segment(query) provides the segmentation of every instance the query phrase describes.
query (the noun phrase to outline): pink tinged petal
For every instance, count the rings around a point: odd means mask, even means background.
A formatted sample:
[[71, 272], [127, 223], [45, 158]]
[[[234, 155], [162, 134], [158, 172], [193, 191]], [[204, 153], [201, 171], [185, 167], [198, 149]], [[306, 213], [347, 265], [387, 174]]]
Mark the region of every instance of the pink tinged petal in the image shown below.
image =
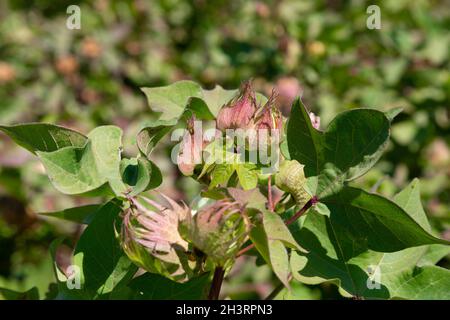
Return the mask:
[[320, 117], [315, 115], [314, 113], [310, 112], [309, 114], [312, 126], [316, 129], [319, 130], [320, 126]]

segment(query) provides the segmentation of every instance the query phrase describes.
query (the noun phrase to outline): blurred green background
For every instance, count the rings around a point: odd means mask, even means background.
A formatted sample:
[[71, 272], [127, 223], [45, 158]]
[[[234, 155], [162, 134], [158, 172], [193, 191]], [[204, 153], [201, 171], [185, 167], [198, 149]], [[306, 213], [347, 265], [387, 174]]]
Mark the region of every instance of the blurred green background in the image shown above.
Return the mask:
[[[256, 89], [268, 94], [275, 86], [280, 94], [279, 103], [285, 115], [289, 114], [290, 102], [299, 94], [310, 109], [321, 116], [323, 129], [337, 112], [352, 108], [365, 107], [383, 110], [402, 106], [405, 111], [394, 120], [390, 145], [386, 154], [372, 171], [354, 184], [390, 197], [415, 177], [421, 178], [423, 204], [436, 233], [450, 240], [450, 58], [450, 1], [411, 0], [379, 1], [303, 1], [293, 0], [263, 1], [225, 0], [81, 1], [12, 0], [0, 2], [0, 124], [38, 121], [62, 124], [86, 133], [99, 124], [116, 124], [125, 131], [125, 154], [137, 154], [134, 138], [141, 124], [154, 118], [139, 87], [165, 85], [181, 79], [193, 79], [209, 89], [217, 83], [226, 88], [236, 88], [244, 80], [253, 78]], [[79, 225], [42, 217], [37, 213], [57, 210], [85, 203], [85, 199], [63, 196], [52, 188], [40, 163], [0, 133], [0, 287], [23, 291], [35, 286], [50, 296], [54, 278], [48, 249], [51, 241], [64, 235], [74, 243], [82, 230]], [[254, 267], [255, 260], [240, 258], [224, 286], [223, 293], [233, 298], [262, 298], [270, 292], [276, 282], [267, 267]], [[161, 189], [174, 197], [190, 201], [199, 189], [194, 181], [181, 176], [169, 159], [170, 146], [167, 142], [154, 156], [166, 179]], [[327, 299], [340, 297], [332, 285], [308, 286], [296, 283], [291, 293], [281, 291], [277, 298], [290, 294], [300, 299]], [[67, 6], [77, 3], [81, 9], [81, 30], [66, 29]], [[381, 30], [368, 30], [366, 7], [375, 3], [381, 7]], [[447, 257], [439, 265], [449, 267], [450, 261]]]

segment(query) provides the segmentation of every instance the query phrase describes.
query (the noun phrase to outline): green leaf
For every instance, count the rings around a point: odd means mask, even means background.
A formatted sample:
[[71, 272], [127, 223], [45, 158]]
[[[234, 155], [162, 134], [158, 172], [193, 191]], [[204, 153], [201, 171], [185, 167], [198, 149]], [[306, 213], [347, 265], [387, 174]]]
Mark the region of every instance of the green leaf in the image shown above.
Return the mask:
[[150, 161], [145, 158], [141, 157], [140, 158], [124, 159], [121, 160], [120, 167], [121, 175], [124, 182], [128, 187], [129, 191], [127, 196], [134, 196], [140, 193], [160, 185], [161, 175], [158, 168]]
[[292, 235], [289, 229], [286, 225], [282, 219], [278, 214], [266, 211], [263, 214], [263, 226], [268, 240], [280, 240], [285, 246], [304, 252], [306, 252], [297, 242]]
[[386, 117], [388, 118], [390, 122], [392, 122], [398, 114], [399, 115], [403, 110], [403, 108], [401, 107], [396, 107], [398, 108], [394, 108], [385, 112]]
[[167, 86], [147, 88], [145, 87], [141, 89], [147, 97], [148, 104], [153, 111], [161, 113], [160, 120], [167, 120], [178, 119], [183, 113], [191, 97], [201, 97], [201, 89], [200, 85], [192, 81], [182, 80]]
[[303, 284], [298, 281], [292, 280], [290, 284], [291, 289], [284, 288], [278, 293], [276, 295], [272, 300], [316, 300], [320, 299], [321, 294], [319, 288], [311, 288]]
[[428, 246], [427, 250], [424, 254], [420, 259], [417, 264], [419, 266], [435, 265], [436, 264], [445, 257], [449, 255], [450, 253], [450, 246], [446, 245], [432, 245]]
[[0, 300], [39, 300], [39, 293], [37, 288], [35, 287], [34, 287], [24, 292], [20, 292], [11, 290], [4, 288], [0, 288]]
[[258, 181], [258, 172], [256, 167], [254, 164], [248, 163], [240, 164], [240, 163], [234, 165], [239, 181], [240, 184], [244, 190], [250, 190], [256, 188]]
[[59, 211], [38, 213], [41, 215], [58, 218], [78, 223], [89, 224], [93, 218], [95, 214], [102, 206], [101, 204], [91, 204], [93, 205], [88, 205], [70, 208]]
[[[328, 198], [322, 199], [329, 209], [331, 213], [330, 219], [334, 229], [347, 233], [347, 239], [350, 235], [353, 241], [360, 244], [367, 243], [368, 248], [376, 251], [387, 252], [392, 252], [411, 247], [429, 244], [449, 244], [447, 241], [436, 238], [429, 233], [422, 227], [398, 205], [391, 201], [385, 198], [375, 194], [371, 194], [359, 189], [349, 187], [345, 187], [341, 192]], [[354, 252], [354, 248], [348, 252], [343, 251], [344, 257], [350, 257]]]
[[114, 226], [117, 217], [122, 210], [120, 201], [115, 200], [111, 200], [99, 210], [80, 238], [74, 252], [74, 263], [79, 266], [82, 271], [82, 289], [90, 298], [97, 298], [110, 293], [117, 287], [131, 279], [131, 278], [138, 269], [127, 257], [124, 253], [117, 238]]
[[[94, 216], [91, 222], [81, 236], [75, 249], [72, 264], [80, 270], [80, 289], [74, 288], [70, 289], [67, 282], [72, 280], [68, 279], [55, 262], [55, 271], [58, 282], [58, 294], [57, 299], [102, 299], [110, 297], [114, 292], [124, 287], [131, 279], [138, 269], [127, 257], [123, 251], [116, 236], [115, 223], [118, 216], [122, 210], [120, 201], [113, 199], [99, 209]], [[54, 262], [56, 258], [56, 250], [63, 240], [60, 239], [53, 242], [50, 249]]]
[[0, 126], [0, 130], [7, 134], [9, 136], [19, 145], [33, 153], [36, 153], [36, 151], [49, 152], [55, 151], [65, 147], [83, 147], [86, 143], [87, 137], [76, 131], [66, 128], [50, 124], [38, 123], [29, 123], [27, 124], [21, 124], [9, 126]]
[[318, 176], [318, 188], [315, 194], [322, 198], [338, 192], [345, 182], [353, 180], [363, 175], [378, 161], [388, 142], [390, 121], [383, 112], [370, 109], [355, 109], [344, 112], [335, 117], [324, 133], [313, 128], [309, 117], [309, 113], [298, 98], [294, 103], [288, 124], [287, 137], [290, 157], [305, 165], [305, 177]]
[[324, 161], [323, 154], [324, 136], [322, 132], [313, 127], [307, 110], [302, 101], [298, 98], [293, 103], [290, 116], [288, 120], [287, 129], [287, 141], [290, 158], [296, 160], [305, 166], [305, 173], [307, 177], [314, 176], [319, 174]]
[[288, 278], [290, 273], [289, 256], [286, 246], [303, 252], [306, 252], [295, 240], [279, 215], [271, 212], [265, 211], [263, 214], [262, 224], [254, 227], [250, 233], [250, 237], [256, 248], [264, 259], [271, 267], [274, 273], [285, 286], [289, 288], [289, 282]]
[[226, 185], [233, 174], [235, 170], [234, 165], [230, 164], [218, 164], [216, 165], [215, 165], [213, 170], [211, 174], [211, 177], [210, 188], [213, 188], [219, 185], [223, 186], [227, 186]]
[[202, 89], [202, 94], [200, 99], [193, 98], [191, 102], [198, 101], [204, 103], [203, 110], [201, 113], [197, 111], [196, 114], [197, 118], [201, 119], [210, 120], [215, 119], [221, 108], [223, 106], [231, 100], [238, 92], [238, 90], [229, 90], [223, 89], [220, 85], [216, 85], [213, 90], [208, 90]]
[[144, 155], [149, 158], [151, 153], [156, 145], [165, 135], [171, 131], [178, 122], [178, 119], [172, 119], [170, 120], [158, 120], [146, 126], [138, 132], [137, 140], [137, 144], [140, 151]]
[[207, 295], [210, 281], [208, 273], [204, 275], [192, 279], [184, 283], [180, 283], [172, 281], [160, 275], [150, 273], [146, 273], [134, 279], [130, 282], [129, 287], [135, 291], [134, 299], [145, 300], [196, 300], [205, 299]]
[[395, 283], [392, 283], [392, 289], [389, 295], [393, 298], [398, 298], [420, 300], [450, 300], [450, 270], [445, 269], [437, 266], [426, 266], [421, 268], [416, 268], [399, 277]]
[[122, 130], [114, 126], [102, 126], [95, 129], [89, 133], [87, 143], [82, 147], [67, 147], [51, 152], [38, 151], [37, 153], [42, 162], [53, 185], [61, 192], [67, 194], [82, 194], [95, 191], [107, 184], [117, 196], [126, 191], [126, 187], [122, 181], [120, 174], [120, 161]]
[[[419, 274], [423, 276], [429, 273], [416, 266], [425, 252], [435, 245], [427, 246], [418, 246], [391, 253], [384, 253], [367, 250], [370, 241], [351, 234], [356, 225], [350, 225], [347, 230], [340, 225], [342, 221], [337, 223], [332, 208], [330, 217], [317, 214], [313, 207], [305, 217], [301, 219], [291, 226], [295, 239], [309, 250], [308, 254], [291, 253], [291, 262], [294, 278], [308, 284], [316, 284], [326, 281], [334, 283], [340, 287], [341, 293], [368, 298], [394, 298], [415, 299], [415, 292], [421, 292], [421, 298], [433, 291], [421, 286], [424, 282], [413, 279]], [[417, 232], [417, 228], [423, 225], [426, 229], [428, 224], [420, 202], [419, 186], [418, 181], [414, 181], [394, 198], [397, 203], [417, 224], [413, 229], [405, 228], [414, 235], [408, 241], [413, 238], [417, 241], [429, 241], [430, 235], [424, 235], [425, 230]], [[380, 217], [387, 225], [410, 225], [404, 219], [397, 209], [393, 211], [388, 208], [393, 206], [383, 206], [379, 209], [383, 208], [396, 219], [402, 217], [401, 220], [392, 220], [388, 221]], [[441, 284], [446, 283], [445, 274], [440, 272], [439, 280], [434, 283], [432, 279], [427, 285], [441, 291], [425, 298], [433, 298], [438, 295], [445, 296]], [[397, 288], [408, 287], [408, 283], [416, 283], [416, 287], [408, 292]], [[352, 220], [351, 213], [346, 213], [347, 221]], [[405, 234], [400, 234], [399, 239], [405, 240]], [[383, 233], [379, 234], [383, 237], [390, 237]]]

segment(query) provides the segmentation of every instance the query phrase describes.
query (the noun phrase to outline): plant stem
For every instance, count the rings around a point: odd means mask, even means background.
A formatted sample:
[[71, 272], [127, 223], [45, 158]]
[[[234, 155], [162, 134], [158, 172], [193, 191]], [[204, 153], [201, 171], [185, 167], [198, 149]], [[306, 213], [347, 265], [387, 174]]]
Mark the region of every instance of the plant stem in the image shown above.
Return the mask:
[[215, 269], [213, 278], [208, 296], [208, 300], [218, 300], [222, 284], [224, 277], [225, 271], [222, 267], [218, 266]]
[[284, 287], [285, 286], [281, 283], [276, 287], [274, 289], [264, 300], [273, 300]]
[[285, 224], [288, 225], [292, 224], [294, 222], [299, 218], [311, 207], [318, 202], [318, 200], [316, 196], [314, 196], [294, 215], [290, 218], [285, 221]]
[[268, 181], [268, 209], [273, 212], [274, 210], [274, 205], [272, 195], [271, 180], [272, 176], [269, 176]]
[[[288, 225], [292, 224], [294, 222], [304, 214], [307, 210], [318, 202], [318, 197], [314, 196], [294, 215], [290, 218], [285, 221], [285, 224]], [[238, 257], [244, 254], [256, 246], [252, 243], [238, 252], [236, 256], [237, 257]]]

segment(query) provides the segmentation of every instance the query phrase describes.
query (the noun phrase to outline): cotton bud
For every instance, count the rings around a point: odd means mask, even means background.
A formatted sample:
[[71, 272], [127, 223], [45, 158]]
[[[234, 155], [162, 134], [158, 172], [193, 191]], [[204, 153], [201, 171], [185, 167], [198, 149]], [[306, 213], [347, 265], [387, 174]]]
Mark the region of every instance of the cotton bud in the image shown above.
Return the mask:
[[306, 204], [311, 197], [305, 189], [306, 179], [303, 168], [305, 167], [295, 160], [286, 160], [281, 163], [279, 171], [275, 176], [275, 182], [276, 186], [282, 190], [291, 194], [295, 201], [297, 205], [302, 206]]
[[230, 199], [222, 199], [199, 210], [193, 218], [189, 227], [189, 236], [194, 246], [206, 254], [209, 259], [217, 266], [227, 267], [231, 264], [235, 255], [246, 239], [247, 231], [245, 213], [242, 213], [242, 208], [240, 204]]
[[132, 198], [130, 208], [126, 211], [122, 221], [121, 236], [121, 244], [125, 252], [130, 259], [139, 266], [149, 272], [161, 274], [175, 281], [183, 282], [187, 280], [193, 273], [194, 266], [192, 261], [188, 261], [188, 242], [184, 240], [179, 231], [180, 224], [185, 223], [190, 220], [191, 216], [190, 210], [184, 205], [180, 205], [168, 197], [164, 196], [169, 205], [162, 205], [152, 200], [142, 197], [143, 203], [137, 200]]
[[257, 130], [265, 129], [269, 130], [282, 130], [283, 120], [282, 115], [280, 111], [277, 107], [275, 103], [277, 95], [273, 90], [272, 94], [266, 103], [259, 112], [256, 116], [254, 124], [254, 128]]
[[258, 112], [253, 121], [253, 128], [256, 133], [249, 138], [250, 149], [258, 148], [260, 156], [263, 154], [268, 156], [272, 155], [273, 147], [277, 147], [278, 143], [280, 142], [283, 123], [283, 118], [281, 113], [275, 104], [276, 95], [273, 91], [272, 94], [267, 102]]
[[227, 129], [236, 129], [240, 128], [244, 129], [248, 127], [255, 113], [256, 109], [256, 104], [255, 93], [253, 89], [250, 81], [243, 83], [238, 96], [234, 98], [224, 106], [220, 110], [216, 121], [217, 129], [223, 131]]

